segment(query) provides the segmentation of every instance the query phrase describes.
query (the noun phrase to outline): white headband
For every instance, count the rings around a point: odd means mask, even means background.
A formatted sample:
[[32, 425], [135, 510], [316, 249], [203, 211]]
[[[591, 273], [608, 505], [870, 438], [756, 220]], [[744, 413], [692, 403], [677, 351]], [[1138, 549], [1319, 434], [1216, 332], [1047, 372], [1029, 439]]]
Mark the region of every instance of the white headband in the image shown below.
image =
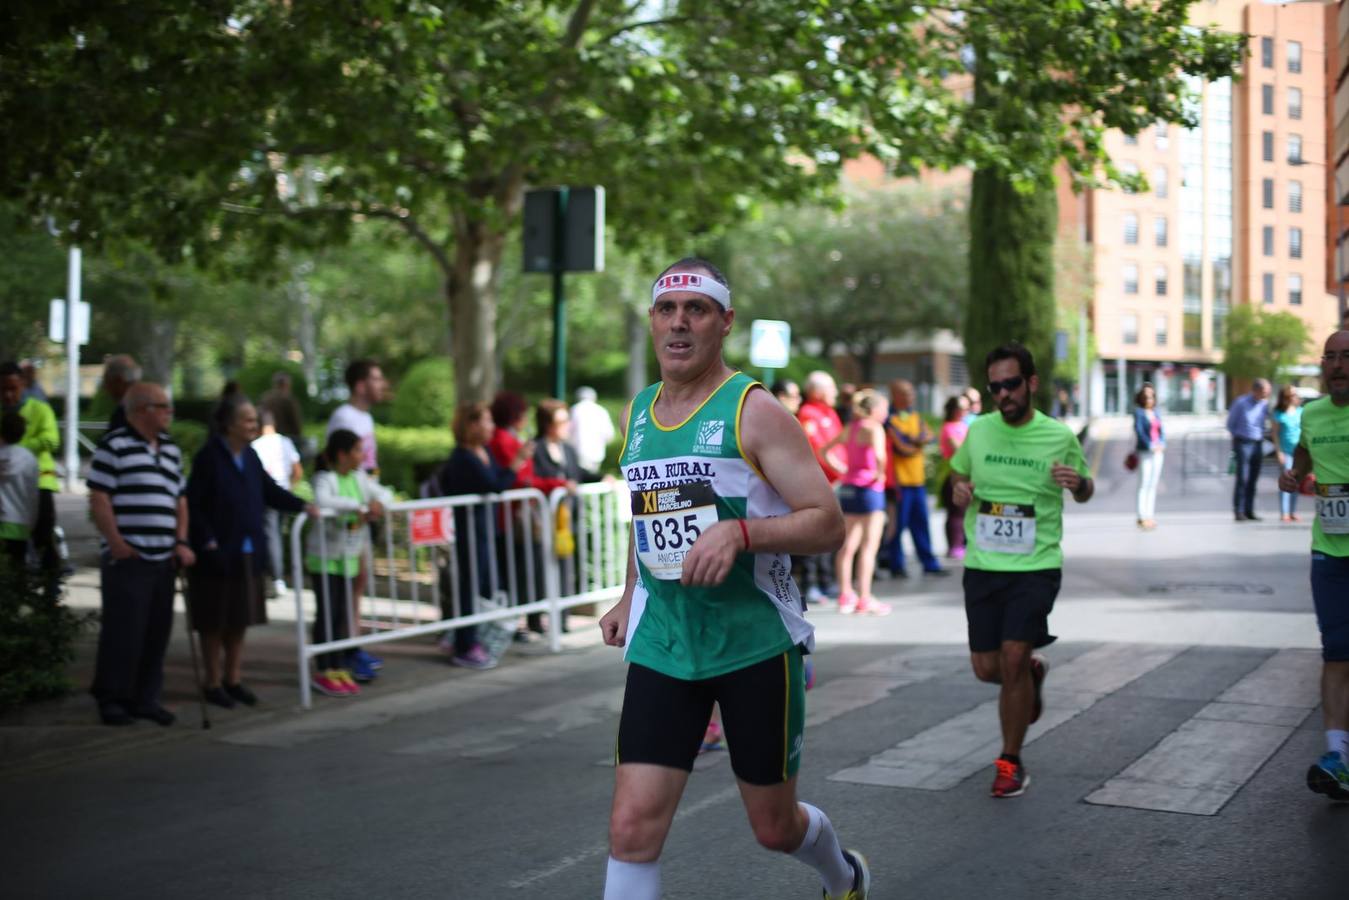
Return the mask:
[[708, 275], [693, 273], [672, 273], [661, 277], [654, 284], [652, 290], [652, 305], [664, 294], [677, 291], [700, 293], [715, 301], [726, 310], [731, 309], [731, 294], [727, 287]]

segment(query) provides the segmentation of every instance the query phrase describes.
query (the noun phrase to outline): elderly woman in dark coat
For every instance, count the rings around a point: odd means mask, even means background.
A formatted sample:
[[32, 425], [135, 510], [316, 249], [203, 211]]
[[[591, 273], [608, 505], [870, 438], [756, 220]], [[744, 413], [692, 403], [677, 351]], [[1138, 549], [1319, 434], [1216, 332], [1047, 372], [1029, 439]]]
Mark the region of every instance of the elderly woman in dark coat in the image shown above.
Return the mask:
[[212, 436], [195, 456], [187, 488], [191, 545], [199, 564], [189, 571], [189, 608], [192, 625], [200, 634], [205, 666], [204, 699], [228, 709], [238, 702], [254, 706], [258, 697], [241, 682], [242, 650], [246, 627], [266, 622], [263, 554], [266, 550], [264, 507], [295, 513], [306, 509], [305, 502], [279, 486], [266, 473], [250, 444], [258, 432], [258, 417], [253, 404], [240, 393], [226, 393], [215, 411]]

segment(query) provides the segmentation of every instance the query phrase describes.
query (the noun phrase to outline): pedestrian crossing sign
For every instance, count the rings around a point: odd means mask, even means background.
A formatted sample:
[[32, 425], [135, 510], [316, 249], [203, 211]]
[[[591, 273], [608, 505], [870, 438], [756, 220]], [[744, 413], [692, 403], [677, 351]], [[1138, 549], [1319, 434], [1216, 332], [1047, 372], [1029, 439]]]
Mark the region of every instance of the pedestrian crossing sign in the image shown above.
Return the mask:
[[756, 319], [751, 322], [751, 336], [750, 359], [751, 365], [757, 368], [778, 369], [785, 368], [789, 362], [791, 330], [789, 322], [777, 320]]

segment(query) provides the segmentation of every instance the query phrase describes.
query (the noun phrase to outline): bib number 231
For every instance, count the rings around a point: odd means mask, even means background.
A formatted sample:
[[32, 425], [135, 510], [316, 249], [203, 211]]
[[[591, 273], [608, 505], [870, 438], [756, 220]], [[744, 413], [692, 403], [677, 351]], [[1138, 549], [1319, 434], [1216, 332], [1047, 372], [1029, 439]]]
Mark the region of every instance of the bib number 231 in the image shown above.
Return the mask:
[[980, 550], [1002, 553], [1028, 555], [1034, 552], [1036, 536], [1036, 522], [1034, 506], [998, 502], [980, 501], [976, 523], [976, 544]]
[[638, 556], [652, 576], [661, 580], [677, 580], [681, 577], [683, 559], [702, 532], [718, 521], [715, 493], [710, 482], [697, 482], [664, 489], [634, 492], [632, 496], [633, 524]]

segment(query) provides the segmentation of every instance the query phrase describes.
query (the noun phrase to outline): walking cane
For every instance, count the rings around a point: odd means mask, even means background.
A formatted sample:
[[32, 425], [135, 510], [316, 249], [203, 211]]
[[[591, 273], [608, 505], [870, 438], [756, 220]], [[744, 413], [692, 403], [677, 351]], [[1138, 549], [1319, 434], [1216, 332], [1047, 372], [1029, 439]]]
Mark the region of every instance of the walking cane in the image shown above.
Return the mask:
[[179, 587], [184, 600], [185, 618], [194, 679], [194, 684], [202, 719], [203, 730], [209, 730], [211, 726], [204, 698], [204, 691], [201, 680], [196, 643], [196, 633], [193, 627], [191, 611], [188, 595], [188, 582], [185, 571], [180, 568], [178, 572]]

